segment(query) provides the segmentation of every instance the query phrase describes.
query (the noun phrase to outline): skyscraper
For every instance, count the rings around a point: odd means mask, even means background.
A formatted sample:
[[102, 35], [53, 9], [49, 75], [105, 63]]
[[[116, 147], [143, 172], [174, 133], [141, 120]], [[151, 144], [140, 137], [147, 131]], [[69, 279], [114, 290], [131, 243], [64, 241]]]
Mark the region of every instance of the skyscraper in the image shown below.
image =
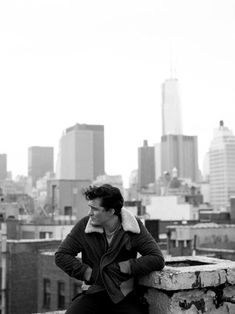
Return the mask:
[[7, 177], [7, 155], [5, 154], [0, 154], [0, 180], [5, 180]]
[[209, 152], [210, 184], [210, 197], [211, 203], [216, 209], [221, 208], [228, 208], [230, 203], [230, 197], [235, 195], [235, 137], [232, 132], [229, 128], [225, 127], [223, 121], [220, 121], [219, 128], [214, 130], [214, 137], [211, 143]]
[[39, 178], [41, 178], [48, 172], [53, 172], [54, 166], [54, 152], [53, 147], [48, 147], [34, 146], [28, 148], [28, 174], [29, 178], [31, 178], [32, 182], [32, 186], [35, 186], [36, 182]]
[[161, 143], [157, 143], [154, 145], [155, 149], [155, 180], [158, 180], [161, 176], [162, 172], [160, 171], [162, 170], [161, 167]]
[[148, 184], [156, 182], [155, 181], [155, 148], [152, 146], [148, 146], [148, 144], [147, 140], [144, 140], [143, 146], [138, 148], [138, 185], [139, 189], [146, 188], [147, 188]]
[[196, 136], [176, 135], [163, 135], [161, 138], [161, 165], [162, 173], [166, 171], [172, 173], [173, 168], [176, 168], [178, 172], [178, 177], [186, 179], [190, 179], [195, 183], [198, 179], [198, 157], [197, 138]]
[[162, 135], [167, 135], [169, 134], [174, 135], [178, 135], [182, 134], [182, 124], [181, 111], [179, 91], [179, 84], [177, 79], [175, 78], [171, 78], [166, 80], [165, 81], [162, 85]]
[[177, 78], [171, 78], [164, 81], [162, 88], [162, 124], [161, 151], [161, 162], [157, 162], [161, 165], [161, 173], [162, 175], [165, 171], [171, 173], [174, 168], [176, 168], [180, 178], [190, 179], [194, 182], [198, 180], [198, 155], [197, 136], [191, 136], [183, 135], [182, 130], [182, 125], [181, 110], [179, 90], [179, 84]]
[[99, 175], [103, 175], [105, 171], [104, 170], [104, 125], [99, 125], [78, 124], [66, 129], [60, 140], [59, 152], [58, 155], [56, 175], [58, 179], [79, 180], [94, 180]]

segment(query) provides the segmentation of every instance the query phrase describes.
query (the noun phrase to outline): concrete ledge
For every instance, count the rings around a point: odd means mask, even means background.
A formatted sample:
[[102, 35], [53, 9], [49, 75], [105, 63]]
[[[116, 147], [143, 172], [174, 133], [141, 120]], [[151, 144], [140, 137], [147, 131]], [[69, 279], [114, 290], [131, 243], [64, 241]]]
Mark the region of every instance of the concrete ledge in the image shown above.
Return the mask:
[[185, 257], [174, 257], [166, 259], [166, 265], [163, 271], [158, 272], [154, 272], [140, 279], [139, 283], [145, 286], [169, 291], [194, 289], [198, 288], [213, 287], [227, 283], [233, 285], [235, 284], [235, 262], [200, 256], [191, 257], [193, 256]]
[[64, 311], [53, 311], [55, 312], [50, 312], [36, 313], [31, 313], [34, 314], [63, 314], [66, 312]]

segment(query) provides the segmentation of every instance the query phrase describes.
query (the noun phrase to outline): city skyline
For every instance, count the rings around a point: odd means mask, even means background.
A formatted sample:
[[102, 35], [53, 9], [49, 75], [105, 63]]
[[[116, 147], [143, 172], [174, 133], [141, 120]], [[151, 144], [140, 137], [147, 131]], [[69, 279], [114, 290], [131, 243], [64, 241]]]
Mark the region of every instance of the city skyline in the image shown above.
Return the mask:
[[60, 136], [66, 128], [77, 123], [102, 124], [105, 129], [105, 169], [108, 174], [122, 174], [126, 183], [131, 171], [137, 168], [138, 148], [146, 138], [150, 146], [160, 141], [162, 128], [161, 113], [161, 85], [167, 78], [176, 77], [179, 82], [184, 134], [198, 136], [199, 166], [201, 170], [204, 156], [209, 149], [213, 136], [213, 131], [222, 119], [227, 127], [234, 131], [235, 96], [234, 79], [235, 65], [234, 61], [235, 49], [234, 33], [235, 25], [235, 3], [231, 1], [164, 1], [143, 3], [139, 1], [121, 1], [116, 5], [103, 0], [99, 4], [94, 1], [83, 2], [55, 0], [29, 2], [20, 0], [0, 3], [0, 102], [1, 110], [0, 137], [0, 154], [6, 153], [8, 158], [8, 170], [14, 174], [27, 174], [27, 151], [30, 146], [54, 146], [56, 163]]

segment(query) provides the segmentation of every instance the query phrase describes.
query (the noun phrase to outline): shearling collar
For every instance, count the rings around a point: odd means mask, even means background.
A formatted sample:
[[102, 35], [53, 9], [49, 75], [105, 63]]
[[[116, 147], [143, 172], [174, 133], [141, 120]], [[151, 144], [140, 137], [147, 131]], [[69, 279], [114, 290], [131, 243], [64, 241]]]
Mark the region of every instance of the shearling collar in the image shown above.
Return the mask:
[[[139, 234], [140, 232], [140, 228], [137, 221], [135, 217], [131, 212], [124, 208], [122, 208], [121, 212], [122, 222], [122, 226], [124, 231], [128, 231]], [[91, 218], [89, 218], [85, 229], [85, 233], [89, 233], [96, 232], [102, 233], [104, 232], [102, 227], [97, 226], [93, 226], [91, 223]]]

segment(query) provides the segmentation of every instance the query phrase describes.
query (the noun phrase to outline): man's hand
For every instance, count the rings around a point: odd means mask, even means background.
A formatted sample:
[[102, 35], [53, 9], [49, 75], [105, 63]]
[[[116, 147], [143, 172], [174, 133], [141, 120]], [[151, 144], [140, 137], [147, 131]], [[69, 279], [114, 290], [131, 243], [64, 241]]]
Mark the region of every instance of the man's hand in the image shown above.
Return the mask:
[[88, 267], [85, 272], [84, 275], [84, 280], [88, 282], [89, 282], [91, 277], [92, 271], [93, 270], [89, 267]]
[[123, 261], [118, 263], [120, 268], [120, 270], [122, 273], [131, 274], [131, 270], [130, 263], [129, 261]]

